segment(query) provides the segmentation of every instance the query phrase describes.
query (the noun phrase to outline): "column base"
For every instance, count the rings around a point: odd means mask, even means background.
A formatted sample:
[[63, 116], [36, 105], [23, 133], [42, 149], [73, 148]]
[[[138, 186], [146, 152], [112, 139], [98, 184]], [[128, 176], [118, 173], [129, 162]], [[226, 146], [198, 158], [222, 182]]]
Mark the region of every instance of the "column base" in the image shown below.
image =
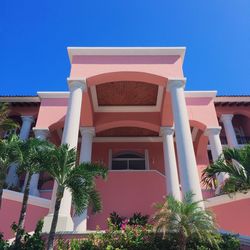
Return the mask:
[[81, 232], [86, 232], [87, 230], [87, 210], [85, 210], [82, 214], [77, 216], [76, 214], [73, 218], [74, 226], [74, 231]]
[[[56, 230], [56, 232], [71, 231], [73, 231], [74, 227], [73, 221], [70, 215], [68, 216], [59, 214], [58, 219]], [[42, 232], [47, 233], [51, 232], [50, 231], [52, 221], [53, 217], [53, 214], [48, 214], [44, 219], [44, 223], [43, 227]]]

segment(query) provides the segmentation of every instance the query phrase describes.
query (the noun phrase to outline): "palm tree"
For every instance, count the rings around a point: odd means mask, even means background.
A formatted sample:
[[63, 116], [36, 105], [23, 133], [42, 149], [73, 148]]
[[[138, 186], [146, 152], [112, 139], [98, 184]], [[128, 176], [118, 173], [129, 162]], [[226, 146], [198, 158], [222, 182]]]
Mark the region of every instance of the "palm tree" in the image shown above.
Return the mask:
[[20, 148], [21, 148], [22, 156], [23, 159], [21, 164], [19, 165], [18, 170], [18, 171], [22, 173], [26, 173], [26, 180], [24, 190], [22, 205], [21, 209], [18, 223], [17, 228], [15, 240], [15, 245], [17, 249], [19, 245], [21, 240], [22, 235], [22, 231], [24, 227], [25, 218], [27, 209], [29, 195], [30, 187], [30, 183], [32, 175], [38, 173], [43, 170], [43, 163], [44, 155], [48, 153], [48, 152], [53, 146], [49, 142], [40, 140], [36, 138], [29, 138], [28, 140], [24, 141], [22, 141]]
[[0, 139], [0, 208], [2, 207], [1, 206], [3, 190], [8, 169], [11, 163], [21, 163], [22, 161], [22, 156], [20, 148], [20, 144], [21, 142], [19, 138], [19, 137], [14, 134], [13, 134], [8, 137], [9, 138], [4, 139]]
[[11, 119], [8, 118], [10, 112], [9, 105], [10, 104], [6, 103], [0, 102], [0, 131], [5, 131], [15, 129], [19, 127], [19, 125]]
[[203, 170], [202, 181], [206, 186], [210, 188], [214, 188], [214, 179], [218, 174], [223, 173], [228, 174], [229, 178], [227, 179], [222, 187], [222, 192], [227, 193], [233, 193], [237, 191], [241, 191], [244, 192], [250, 189], [250, 143], [242, 148], [238, 149], [234, 148], [235, 149], [227, 148], [223, 150], [223, 155], [220, 156], [218, 160], [213, 163]]
[[98, 164], [88, 163], [83, 163], [77, 166], [76, 165], [76, 149], [69, 149], [68, 145], [65, 144], [54, 148], [50, 153], [46, 155], [47, 160], [45, 161], [45, 165], [48, 166], [47, 171], [55, 180], [58, 186], [57, 189], [56, 198], [53, 217], [50, 231], [47, 244], [47, 249], [49, 250], [53, 249], [53, 245], [58, 218], [59, 211], [64, 192], [66, 188], [70, 190], [72, 194], [72, 201], [76, 210], [76, 214], [80, 214], [87, 208], [89, 204], [92, 205], [93, 211], [97, 212], [101, 210], [101, 203], [99, 193], [95, 189], [95, 177], [99, 176], [106, 179], [107, 173], [107, 169], [102, 166]]
[[163, 237], [165, 237], [167, 233], [178, 236], [179, 245], [180, 249], [185, 250], [188, 242], [193, 239], [197, 239], [204, 240], [208, 241], [212, 247], [218, 247], [214, 236], [217, 232], [212, 214], [208, 211], [204, 210], [200, 207], [199, 202], [193, 202], [193, 194], [187, 193], [184, 198], [182, 202], [175, 199], [171, 196], [167, 197], [165, 202], [156, 204], [156, 212], [153, 218], [155, 230], [159, 233], [163, 233]]

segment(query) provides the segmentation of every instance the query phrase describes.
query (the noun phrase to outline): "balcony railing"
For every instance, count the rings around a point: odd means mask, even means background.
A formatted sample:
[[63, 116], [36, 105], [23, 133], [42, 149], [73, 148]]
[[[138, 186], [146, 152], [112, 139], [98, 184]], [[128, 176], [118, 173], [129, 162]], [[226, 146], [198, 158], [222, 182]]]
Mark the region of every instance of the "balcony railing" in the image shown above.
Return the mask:
[[[250, 143], [250, 136], [236, 136], [237, 140], [239, 145], [241, 145], [245, 144]], [[222, 145], [227, 145], [227, 143], [228, 145], [227, 140], [225, 136], [220, 136], [220, 138]]]

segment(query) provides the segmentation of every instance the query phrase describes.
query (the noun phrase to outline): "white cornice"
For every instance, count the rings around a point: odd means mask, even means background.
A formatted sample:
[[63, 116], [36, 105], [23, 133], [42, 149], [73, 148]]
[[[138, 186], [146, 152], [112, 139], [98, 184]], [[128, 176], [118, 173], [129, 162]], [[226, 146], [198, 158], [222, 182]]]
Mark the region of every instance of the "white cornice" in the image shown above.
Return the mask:
[[212, 98], [216, 97], [217, 91], [185, 91], [185, 97], [186, 97], [190, 98], [188, 97], [196, 98], [207, 97]]
[[[34, 196], [30, 195], [28, 200], [28, 204], [45, 208], [49, 208], [50, 204], [50, 200]], [[3, 198], [7, 200], [11, 200], [13, 201], [20, 202], [21, 203], [23, 199], [23, 193], [13, 191], [4, 189], [3, 192]]]
[[157, 56], [161, 55], [164, 56], [173, 55], [177, 55], [181, 57], [183, 62], [184, 61], [185, 51], [186, 51], [186, 47], [69, 47], [67, 48], [70, 61], [71, 63], [72, 61], [72, 57], [76, 55], [95, 56], [136, 56], [140, 55], [143, 56]]
[[70, 93], [69, 91], [64, 91], [66, 92], [37, 92], [38, 95], [40, 99], [49, 98], [68, 98]]

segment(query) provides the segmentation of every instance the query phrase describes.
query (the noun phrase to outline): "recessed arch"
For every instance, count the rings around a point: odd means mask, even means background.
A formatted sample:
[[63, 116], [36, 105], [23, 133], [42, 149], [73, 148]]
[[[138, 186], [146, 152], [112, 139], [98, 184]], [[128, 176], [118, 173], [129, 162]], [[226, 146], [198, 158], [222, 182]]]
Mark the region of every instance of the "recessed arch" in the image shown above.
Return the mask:
[[155, 132], [159, 133], [160, 126], [150, 123], [141, 121], [131, 120], [120, 120], [118, 121], [114, 121], [102, 124], [96, 126], [96, 133], [113, 128], [122, 127], [134, 127], [143, 128], [154, 131]]
[[149, 73], [143, 72], [122, 71], [121, 71], [119, 72], [112, 72], [100, 74], [87, 78], [87, 82], [88, 86], [92, 86], [110, 82], [121, 81], [137, 81], [142, 82], [149, 83], [161, 86], [165, 86], [167, 82], [166, 78], [161, 76]]

